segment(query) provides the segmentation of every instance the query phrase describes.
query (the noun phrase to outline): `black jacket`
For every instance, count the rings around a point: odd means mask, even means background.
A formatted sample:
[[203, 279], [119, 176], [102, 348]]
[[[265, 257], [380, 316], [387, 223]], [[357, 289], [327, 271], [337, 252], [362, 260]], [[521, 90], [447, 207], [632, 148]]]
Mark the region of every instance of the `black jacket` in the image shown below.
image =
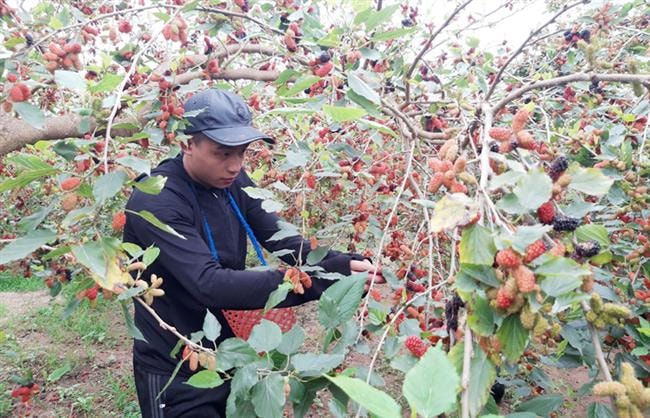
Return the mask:
[[[136, 244], [143, 248], [153, 245], [160, 249], [160, 255], [142, 276], [148, 279], [153, 272], [163, 279], [164, 296], [155, 298], [153, 307], [163, 320], [175, 327], [182, 334], [189, 337], [192, 332], [201, 331], [207, 308], [217, 317], [223, 328], [218, 341], [234, 336], [220, 309], [263, 309], [270, 293], [282, 282], [283, 274], [276, 270], [256, 271], [244, 270], [247, 250], [247, 234], [230, 206], [224, 189], [207, 189], [192, 181], [183, 167], [181, 155], [175, 158], [163, 161], [151, 174], [168, 177], [164, 188], [159, 195], [150, 195], [135, 189], [126, 206], [131, 211], [147, 210], [187, 239], [182, 239], [160, 229], [138, 216], [128, 213], [122, 241]], [[267, 241], [277, 230], [278, 216], [261, 209], [261, 200], [250, 198], [241, 188], [255, 185], [243, 170], [229, 189], [262, 247], [272, 252], [282, 249], [293, 249], [296, 258], [302, 244], [302, 260], [306, 259], [310, 246], [302, 237], [295, 236], [272, 242]], [[136, 340], [134, 344], [134, 365], [152, 373], [171, 373], [178, 361], [169, 356], [178, 339], [174, 335], [162, 329], [157, 321], [136, 302], [135, 307], [135, 323], [148, 342]], [[331, 280], [313, 278], [313, 286], [302, 295], [290, 293], [280, 307], [293, 306], [319, 298], [323, 291], [332, 284]], [[320, 264], [327, 271], [350, 275], [349, 261], [360, 257], [331, 250]], [[205, 214], [212, 231], [219, 258], [218, 262], [213, 260], [202, 225], [202, 214], [198, 204]], [[281, 259], [290, 264], [296, 263], [290, 254]], [[186, 374], [190, 371], [184, 366], [179, 373]], [[192, 182], [196, 188], [198, 200], [191, 187]]]

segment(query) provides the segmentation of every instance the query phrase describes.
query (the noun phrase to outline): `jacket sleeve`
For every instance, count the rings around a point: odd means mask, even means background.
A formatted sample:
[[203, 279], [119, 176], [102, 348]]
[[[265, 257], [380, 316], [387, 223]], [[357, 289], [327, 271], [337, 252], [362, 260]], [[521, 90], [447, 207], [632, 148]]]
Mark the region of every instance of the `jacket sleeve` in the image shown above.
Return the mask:
[[[143, 246], [154, 245], [160, 249], [160, 255], [157, 260], [166, 270], [171, 271], [182, 286], [202, 305], [209, 308], [242, 310], [263, 308], [271, 292], [277, 289], [283, 278], [283, 273], [277, 270], [256, 271], [250, 270], [237, 270], [226, 268], [212, 258], [210, 251], [193, 222], [191, 208], [178, 196], [172, 193], [161, 194], [159, 202], [153, 197], [145, 197], [151, 204], [135, 206], [144, 206], [162, 222], [171, 227], [186, 239], [184, 239], [164, 231], [138, 216], [127, 212], [128, 222]], [[314, 279], [312, 287], [302, 295], [290, 293], [280, 306], [294, 306], [316, 299], [330, 284], [328, 280]], [[136, 211], [146, 208], [132, 207], [128, 209]], [[164, 208], [159, 204], [162, 200], [166, 201]]]
[[[306, 240], [300, 235], [296, 235], [275, 241], [268, 241], [279, 230], [278, 223], [281, 219], [276, 213], [270, 213], [263, 209], [261, 199], [253, 199], [244, 192], [242, 192], [242, 198], [245, 199], [246, 217], [256, 237], [262, 246], [269, 251], [273, 252], [284, 249], [293, 250], [293, 253], [280, 257], [281, 260], [288, 264], [293, 265], [297, 265], [298, 254], [300, 254], [300, 259], [304, 263], [310, 251], [310, 242]], [[358, 255], [342, 253], [334, 250], [330, 250], [318, 265], [324, 268], [326, 271], [339, 273], [346, 276], [351, 274], [350, 267], [350, 261], [354, 259], [362, 259]], [[257, 187], [250, 178], [244, 173], [243, 177], [244, 183], [243, 187]]]

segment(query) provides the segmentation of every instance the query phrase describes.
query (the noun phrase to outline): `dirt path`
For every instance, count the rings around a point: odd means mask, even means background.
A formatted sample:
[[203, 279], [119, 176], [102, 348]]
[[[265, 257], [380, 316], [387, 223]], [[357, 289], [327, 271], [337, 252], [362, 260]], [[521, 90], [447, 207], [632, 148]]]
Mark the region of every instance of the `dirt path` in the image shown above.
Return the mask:
[[48, 291], [42, 290], [43, 291], [27, 292], [0, 292], [0, 307], [2, 307], [2, 314], [0, 314], [0, 326], [2, 326], [13, 318], [17, 318], [24, 317], [26, 314], [34, 312], [38, 309], [47, 305], [50, 303], [51, 298]]

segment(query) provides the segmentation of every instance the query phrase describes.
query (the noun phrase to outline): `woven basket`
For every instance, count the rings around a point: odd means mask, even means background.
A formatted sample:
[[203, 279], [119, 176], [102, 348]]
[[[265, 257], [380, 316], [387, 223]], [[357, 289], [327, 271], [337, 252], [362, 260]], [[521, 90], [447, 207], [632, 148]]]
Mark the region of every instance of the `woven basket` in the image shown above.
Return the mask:
[[263, 315], [263, 309], [253, 310], [223, 310], [224, 315], [235, 335], [244, 340], [248, 339], [253, 328], [264, 319], [274, 322], [278, 325], [284, 333], [290, 330], [296, 322], [296, 318], [293, 308], [279, 308], [272, 309]]

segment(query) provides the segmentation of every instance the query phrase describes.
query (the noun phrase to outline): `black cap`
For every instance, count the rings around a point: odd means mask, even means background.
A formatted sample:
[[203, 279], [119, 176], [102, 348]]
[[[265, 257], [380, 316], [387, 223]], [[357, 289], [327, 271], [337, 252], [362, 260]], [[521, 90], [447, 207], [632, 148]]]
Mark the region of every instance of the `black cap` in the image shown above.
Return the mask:
[[194, 94], [184, 103], [185, 119], [191, 124], [185, 128], [185, 134], [191, 135], [200, 132], [220, 144], [228, 146], [237, 146], [249, 143], [256, 140], [263, 140], [274, 145], [275, 141], [271, 137], [252, 127], [252, 115], [247, 105], [241, 97], [231, 92], [217, 89], [209, 89]]

